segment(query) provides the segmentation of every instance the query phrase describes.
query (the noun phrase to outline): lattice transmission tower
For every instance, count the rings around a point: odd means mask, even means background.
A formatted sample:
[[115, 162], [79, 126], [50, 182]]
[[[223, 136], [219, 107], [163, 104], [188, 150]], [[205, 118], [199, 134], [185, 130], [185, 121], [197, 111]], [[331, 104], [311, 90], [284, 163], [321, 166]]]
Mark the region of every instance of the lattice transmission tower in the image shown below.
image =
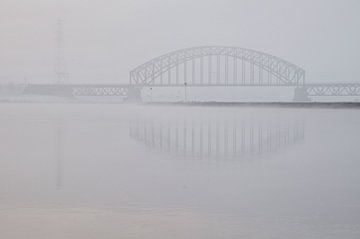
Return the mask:
[[58, 18], [56, 25], [56, 53], [55, 64], [55, 84], [62, 84], [66, 83], [69, 77], [66, 67], [64, 43], [64, 24], [62, 20]]

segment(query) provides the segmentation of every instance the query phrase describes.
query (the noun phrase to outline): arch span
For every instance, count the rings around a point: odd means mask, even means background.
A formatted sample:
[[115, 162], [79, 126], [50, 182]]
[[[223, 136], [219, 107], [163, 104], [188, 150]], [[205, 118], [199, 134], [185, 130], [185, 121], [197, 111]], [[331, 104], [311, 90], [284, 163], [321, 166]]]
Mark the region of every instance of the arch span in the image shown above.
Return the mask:
[[179, 86], [185, 84], [191, 86], [211, 86], [252, 85], [303, 85], [305, 82], [305, 70], [298, 66], [280, 58], [266, 53], [249, 49], [235, 47], [217, 46], [204, 46], [182, 49], [166, 54], [153, 59], [137, 67], [130, 72], [130, 84], [141, 86]]

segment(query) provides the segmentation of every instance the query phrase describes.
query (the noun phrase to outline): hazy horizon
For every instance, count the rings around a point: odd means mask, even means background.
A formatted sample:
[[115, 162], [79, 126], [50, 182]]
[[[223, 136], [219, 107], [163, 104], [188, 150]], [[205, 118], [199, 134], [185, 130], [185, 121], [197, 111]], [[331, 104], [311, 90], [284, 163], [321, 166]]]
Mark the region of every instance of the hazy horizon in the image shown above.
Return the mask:
[[[0, 145], [0, 239], [86, 239], [90, 238], [163, 239], [199, 238], [216, 239], [255, 238], [360, 239], [360, 169], [359, 152], [360, 130], [360, 66], [360, 0], [297, 0], [101, 0], [0, 0]], [[186, 51], [176, 50], [195, 47]]]
[[259, 50], [282, 58], [304, 68], [307, 73], [307, 82], [356, 82], [360, 71], [357, 61], [360, 55], [360, 31], [358, 27], [360, 6], [360, 2], [355, 0], [339, 1], [311, 0], [292, 2], [281, 0], [264, 1], [244, 0], [207, 1], [203, 0], [193, 1], [158, 0], [106, 1], [59, 1], [39, 0], [31, 1], [19, 0], [15, 1], [3, 0], [0, 4], [0, 27], [1, 31], [0, 50], [0, 83], [19, 82], [50, 83], [54, 82], [55, 37], [57, 19], [62, 19], [64, 23], [65, 51], [67, 70], [70, 74], [69, 83], [127, 83], [129, 79], [129, 71], [139, 65], [162, 54], [183, 48], [206, 45], [214, 45], [235, 46]]

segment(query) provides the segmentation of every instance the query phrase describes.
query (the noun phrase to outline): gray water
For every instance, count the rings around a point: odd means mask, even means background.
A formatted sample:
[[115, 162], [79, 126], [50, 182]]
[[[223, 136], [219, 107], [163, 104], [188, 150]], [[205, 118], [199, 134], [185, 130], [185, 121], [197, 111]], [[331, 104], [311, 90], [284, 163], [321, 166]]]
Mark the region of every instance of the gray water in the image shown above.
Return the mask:
[[0, 104], [0, 238], [12, 239], [17, 238], [43, 239], [54, 238], [214, 238], [327, 238], [360, 238], [360, 158], [359, 154], [360, 126], [360, 110], [354, 109], [257, 107], [199, 107], [102, 104]]

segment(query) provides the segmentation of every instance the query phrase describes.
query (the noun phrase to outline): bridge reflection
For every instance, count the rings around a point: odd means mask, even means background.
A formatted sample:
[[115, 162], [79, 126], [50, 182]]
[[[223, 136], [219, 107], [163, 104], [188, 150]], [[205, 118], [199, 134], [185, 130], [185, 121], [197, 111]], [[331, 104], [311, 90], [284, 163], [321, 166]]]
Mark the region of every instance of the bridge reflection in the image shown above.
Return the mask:
[[304, 141], [304, 122], [299, 120], [283, 122], [258, 122], [234, 117], [230, 120], [212, 119], [200, 120], [193, 120], [185, 119], [176, 122], [139, 119], [130, 123], [129, 133], [131, 138], [141, 142], [152, 149], [178, 156], [198, 158], [221, 159], [231, 159], [242, 158], [250, 156], [257, 156], [267, 153], [276, 152], [289, 146]]

